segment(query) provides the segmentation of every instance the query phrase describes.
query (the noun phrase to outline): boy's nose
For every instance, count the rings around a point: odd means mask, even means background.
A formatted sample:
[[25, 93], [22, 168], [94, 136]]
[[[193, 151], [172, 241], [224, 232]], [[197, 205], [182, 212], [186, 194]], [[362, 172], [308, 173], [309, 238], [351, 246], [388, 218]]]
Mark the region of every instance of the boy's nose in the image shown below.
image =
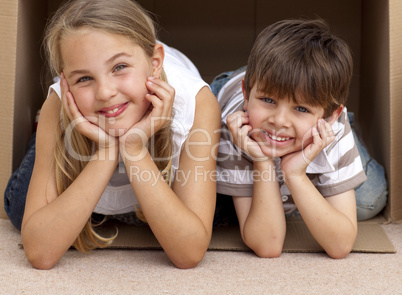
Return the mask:
[[275, 113], [269, 118], [269, 123], [277, 127], [278, 128], [285, 127], [289, 127], [289, 117], [286, 110], [282, 109], [277, 109]]
[[106, 101], [110, 99], [115, 96], [117, 92], [115, 87], [114, 87], [113, 83], [106, 81], [98, 81], [98, 86], [96, 94], [96, 99], [99, 100]]

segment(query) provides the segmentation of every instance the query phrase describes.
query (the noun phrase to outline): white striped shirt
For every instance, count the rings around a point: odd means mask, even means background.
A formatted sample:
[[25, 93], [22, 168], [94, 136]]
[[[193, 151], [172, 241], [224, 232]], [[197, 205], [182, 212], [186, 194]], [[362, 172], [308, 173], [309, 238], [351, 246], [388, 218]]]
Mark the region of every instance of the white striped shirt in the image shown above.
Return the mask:
[[[359, 153], [355, 143], [345, 107], [340, 117], [332, 125], [335, 135], [335, 140], [321, 151], [319, 155], [313, 160], [307, 168], [306, 173], [319, 192], [325, 197], [331, 196], [345, 192], [356, 187], [366, 180], [366, 176], [363, 169]], [[246, 72], [242, 72], [229, 80], [221, 89], [217, 97], [222, 111], [221, 126], [222, 133], [218, 155], [217, 172], [218, 170], [217, 187], [218, 193], [233, 196], [252, 196], [253, 192], [253, 181], [256, 171], [253, 171], [253, 162], [246, 154], [233, 144], [226, 123], [227, 116], [232, 113], [238, 111], [243, 110], [243, 95], [241, 86], [241, 82]], [[282, 173], [280, 167], [281, 158], [275, 158], [276, 175], [258, 175], [264, 179], [274, 179], [271, 177], [276, 177], [280, 185], [280, 189], [286, 212], [286, 204], [293, 204], [290, 192], [282, 178]]]

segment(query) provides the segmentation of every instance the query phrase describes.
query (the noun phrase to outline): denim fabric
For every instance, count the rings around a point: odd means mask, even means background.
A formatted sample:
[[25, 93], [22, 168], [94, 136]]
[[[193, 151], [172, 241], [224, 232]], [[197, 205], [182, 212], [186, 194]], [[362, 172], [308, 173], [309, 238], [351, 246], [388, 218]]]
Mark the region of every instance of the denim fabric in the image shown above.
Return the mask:
[[10, 220], [17, 230], [21, 230], [21, 225], [25, 208], [26, 197], [35, 159], [35, 149], [36, 133], [34, 133], [31, 138], [27, 152], [21, 163], [20, 167], [12, 174], [4, 193], [4, 207], [7, 214]]
[[[382, 211], [386, 204], [388, 192], [387, 187], [387, 182], [385, 177], [384, 168], [370, 156], [367, 150], [357, 137], [353, 128], [354, 118], [354, 113], [348, 113], [349, 119], [356, 144], [361, 157], [363, 168], [367, 176], [367, 180], [355, 189], [357, 210], [357, 219], [360, 221], [369, 219], [375, 216]], [[220, 90], [226, 82], [242, 70], [245, 71], [245, 66], [235, 71], [231, 71], [225, 72], [217, 76], [213, 81], [210, 86], [216, 97]]]
[[212, 91], [217, 98], [217, 96], [220, 90], [226, 83], [229, 80], [233, 77], [242, 72], [246, 70], [246, 66], [244, 66], [234, 71], [229, 71], [222, 73], [215, 77], [213, 81], [210, 85]]
[[352, 129], [355, 141], [361, 157], [363, 168], [367, 176], [367, 180], [355, 189], [357, 210], [357, 217], [359, 221], [370, 219], [378, 214], [386, 205], [388, 193], [384, 169], [379, 163], [370, 156], [367, 150], [359, 140], [353, 128], [354, 118], [354, 113], [348, 113], [349, 119]]

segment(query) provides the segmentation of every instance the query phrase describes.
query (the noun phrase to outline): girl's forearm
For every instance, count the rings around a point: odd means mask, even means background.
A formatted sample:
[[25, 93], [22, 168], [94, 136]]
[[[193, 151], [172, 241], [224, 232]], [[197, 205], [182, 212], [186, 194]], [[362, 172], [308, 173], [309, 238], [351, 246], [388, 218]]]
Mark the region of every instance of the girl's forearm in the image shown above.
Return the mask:
[[[82, 230], [107, 185], [116, 166], [116, 160], [100, 160], [91, 160], [72, 184], [59, 196], [54, 201], [43, 207], [33, 214], [30, 217], [25, 223], [21, 233], [25, 251], [28, 258], [34, 266], [49, 268], [55, 264], [71, 246]], [[94, 157], [99, 156], [96, 152]]]
[[181, 200], [164, 180], [161, 175], [149, 153], [148, 152], [134, 161], [126, 157], [124, 160], [127, 172], [134, 191], [146, 219], [152, 230], [162, 247], [173, 262], [180, 267], [186, 267], [187, 263], [192, 268], [191, 261], [197, 262], [201, 259], [197, 255], [204, 255], [210, 240], [210, 234], [199, 217]]

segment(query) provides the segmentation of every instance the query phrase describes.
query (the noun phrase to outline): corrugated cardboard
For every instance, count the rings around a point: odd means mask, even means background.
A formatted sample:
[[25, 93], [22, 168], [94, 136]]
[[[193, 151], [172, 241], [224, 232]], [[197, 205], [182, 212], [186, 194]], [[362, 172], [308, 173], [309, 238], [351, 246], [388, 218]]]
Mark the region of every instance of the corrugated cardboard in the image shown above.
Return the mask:
[[[4, 127], [0, 129], [0, 161], [1, 165], [0, 170], [0, 189], [3, 193], [12, 170], [13, 144], [12, 145], [13, 133], [14, 103], [14, 96], [16, 54], [17, 38], [17, 3], [14, 1], [6, 1], [0, 3], [0, 91], [0, 99], [2, 107], [0, 109], [0, 124]], [[5, 210], [0, 210], [0, 217], [6, 218]], [[3, 202], [1, 202], [0, 209], [3, 209]]]
[[402, 126], [401, 118], [402, 102], [402, 51], [402, 2], [397, 0], [384, 1], [371, 0], [362, 2], [362, 30], [361, 79], [361, 92], [359, 113], [361, 129], [365, 141], [372, 155], [385, 167], [389, 190], [389, 199], [384, 215], [393, 222], [402, 221], [402, 143], [400, 134]]
[[[101, 230], [103, 236], [113, 236], [118, 228], [118, 236], [109, 248], [116, 249], [156, 250], [162, 249], [159, 243], [148, 226], [135, 227], [125, 224], [108, 222]], [[351, 252], [380, 253], [395, 253], [396, 251], [393, 245], [381, 227], [377, 222], [360, 222], [358, 226], [358, 235], [353, 248]], [[324, 252], [323, 248], [316, 242], [301, 218], [288, 218], [287, 223], [287, 233], [283, 248], [283, 252]], [[238, 226], [228, 226], [224, 227], [218, 227], [214, 229], [211, 241], [208, 249], [213, 250], [236, 251], [251, 251], [242, 240]]]
[[[353, 52], [355, 67], [348, 106], [349, 110], [355, 112], [364, 139], [371, 153], [385, 168], [389, 183], [389, 201], [384, 214], [388, 221], [397, 222], [402, 220], [402, 145], [400, 133], [401, 129], [402, 93], [402, 1], [396, 0], [383, 1], [377, 0], [343, 0], [333, 1], [311, 0], [302, 1], [290, 0], [257, 0], [187, 1], [140, 0], [141, 5], [155, 13], [155, 19], [161, 24], [160, 39], [165, 42], [181, 50], [193, 60], [207, 82], [211, 82], [212, 78], [221, 72], [234, 69], [246, 63], [248, 53], [257, 34], [268, 24], [282, 18], [310, 17], [319, 16], [328, 21], [332, 29], [349, 43]], [[34, 1], [12, 0], [1, 0], [0, 7], [0, 98], [1, 103], [0, 114], [1, 129], [0, 134], [1, 161], [0, 174], [0, 191], [3, 193], [11, 173], [19, 164], [25, 152], [34, 122], [35, 113], [42, 103], [48, 86], [42, 78], [46, 76], [40, 53], [40, 43], [47, 16], [58, 6], [61, 1], [38, 0]], [[287, 235], [291, 237], [303, 229], [296, 224], [297, 229], [293, 235], [291, 224]], [[3, 208], [3, 202], [0, 202], [0, 217], [6, 218]], [[373, 239], [374, 231], [368, 231], [369, 241]], [[144, 237], [145, 244], [153, 244]], [[367, 229], [365, 224], [360, 230]], [[233, 242], [236, 248], [239, 242]]]

